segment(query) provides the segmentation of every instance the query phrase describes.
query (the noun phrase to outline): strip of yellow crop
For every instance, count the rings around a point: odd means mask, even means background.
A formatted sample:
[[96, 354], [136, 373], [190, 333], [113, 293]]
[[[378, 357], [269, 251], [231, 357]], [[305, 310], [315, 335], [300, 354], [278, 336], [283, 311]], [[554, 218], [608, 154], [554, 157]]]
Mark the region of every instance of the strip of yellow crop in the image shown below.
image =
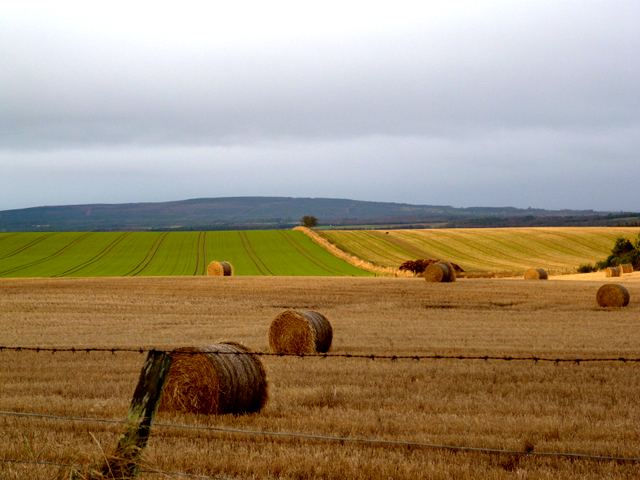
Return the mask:
[[343, 253], [383, 267], [396, 268], [406, 260], [420, 258], [445, 259], [453, 262], [470, 272], [509, 271], [523, 271], [529, 268], [544, 268], [551, 272], [562, 273], [573, 272], [580, 264], [597, 262], [607, 257], [617, 236], [635, 239], [640, 232], [640, 228], [634, 227], [541, 227], [537, 228], [454, 229], [397, 230], [373, 231], [345, 231], [335, 230], [318, 232], [321, 239], [340, 248]]

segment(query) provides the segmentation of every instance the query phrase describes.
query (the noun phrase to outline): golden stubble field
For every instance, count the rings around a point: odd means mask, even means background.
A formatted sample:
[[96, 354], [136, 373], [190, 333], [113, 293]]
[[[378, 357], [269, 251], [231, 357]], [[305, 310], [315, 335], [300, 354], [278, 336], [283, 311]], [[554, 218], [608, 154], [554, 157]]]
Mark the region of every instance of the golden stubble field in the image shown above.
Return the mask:
[[[173, 348], [236, 340], [258, 351], [268, 351], [268, 328], [273, 318], [286, 308], [320, 311], [329, 319], [335, 332], [331, 353], [394, 355], [475, 355], [568, 358], [640, 358], [640, 272], [617, 279], [527, 281], [519, 279], [463, 279], [451, 284], [429, 284], [418, 278], [201, 277], [78, 279], [0, 279], [0, 345], [14, 347], [114, 347]], [[206, 416], [159, 413], [158, 423], [381, 440], [521, 451], [570, 453], [640, 458], [640, 362], [602, 362], [562, 363], [492, 360], [391, 360], [262, 357], [270, 385], [270, 400], [261, 414]], [[145, 454], [145, 468], [233, 479], [591, 479], [640, 477], [640, 463], [547, 456], [473, 452], [399, 445], [379, 445], [196, 430], [156, 426]], [[4, 352], [0, 352], [0, 410], [81, 418], [124, 420], [144, 357], [141, 353]], [[123, 425], [0, 415], [0, 458], [99, 466], [102, 456], [114, 449]], [[1, 462], [0, 479], [69, 478], [69, 468]], [[598, 287], [608, 281], [624, 284], [632, 297], [625, 309], [601, 309], [594, 300]], [[159, 474], [143, 473], [139, 478], [177, 478]]]

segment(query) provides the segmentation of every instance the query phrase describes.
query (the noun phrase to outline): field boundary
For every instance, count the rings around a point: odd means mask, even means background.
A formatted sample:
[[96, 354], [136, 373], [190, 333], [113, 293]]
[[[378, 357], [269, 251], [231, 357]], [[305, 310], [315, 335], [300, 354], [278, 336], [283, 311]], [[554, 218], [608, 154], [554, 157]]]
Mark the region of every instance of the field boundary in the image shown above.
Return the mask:
[[[459, 445], [451, 445], [404, 440], [385, 439], [322, 435], [299, 432], [251, 430], [212, 426], [204, 426], [154, 422], [153, 429], [163, 429], [163, 436], [173, 436], [164, 429], [178, 429], [246, 436], [261, 436], [273, 438], [290, 438], [316, 442], [333, 442], [341, 445], [352, 444], [379, 446], [416, 448], [457, 452], [464, 452], [491, 455], [507, 455], [518, 458], [525, 457], [549, 458], [550, 457], [563, 458], [573, 461], [580, 460], [601, 462], [605, 461], [635, 464], [640, 462], [640, 457], [624, 457], [586, 453], [543, 451], [536, 451], [526, 447], [522, 450], [517, 450]], [[275, 356], [290, 356], [328, 358], [387, 358], [391, 360], [421, 358], [475, 359], [527, 360], [563, 362], [608, 361], [640, 362], [640, 358], [631, 359], [617, 358], [563, 359], [552, 359], [529, 357], [486, 357], [436, 356], [422, 357], [400, 356], [374, 356], [345, 354], [319, 355], [271, 354]], [[0, 411], [0, 416], [17, 418], [17, 417], [68, 422], [97, 423], [115, 425], [128, 425], [127, 420], [122, 420], [66, 416], [32, 412], [12, 411]], [[44, 353], [69, 352], [73, 354], [83, 352], [100, 352], [104, 353], [129, 352], [137, 353], [152, 352], [162, 352], [162, 350], [147, 350], [143, 348], [92, 348], [10, 347], [0, 346], [0, 353], [7, 351]], [[53, 461], [46, 461], [39, 458], [23, 459], [15, 459], [0, 458], [0, 462], [12, 464], [28, 464], [71, 469], [71, 472], [81, 473], [88, 472], [90, 479], [95, 468], [77, 464], [60, 463]], [[238, 480], [225, 477], [198, 475], [179, 472], [170, 472], [147, 468], [138, 470], [142, 473], [155, 473], [169, 476], [225, 480]], [[266, 354], [265, 352], [227, 352], [228, 354], [245, 355]], [[215, 443], [217, 437], [203, 437], [208, 442]], [[171, 354], [174, 350], [163, 352]], [[115, 435], [121, 434], [107, 430]]]
[[308, 259], [313, 263], [327, 272], [332, 274], [336, 274], [339, 276], [346, 276], [337, 270], [331, 267], [315, 257], [309, 252], [293, 238], [291, 237], [290, 232], [279, 231], [283, 238], [295, 249], [302, 255]]
[[[442, 355], [438, 354], [418, 355], [379, 355], [375, 354], [325, 353], [283, 353], [252, 351], [248, 352], [205, 352], [195, 351], [193, 352], [180, 352], [184, 355], [245, 355], [263, 357], [286, 357], [330, 359], [334, 358], [380, 360], [389, 360], [393, 362], [400, 360], [453, 360], [476, 361], [481, 360], [486, 361], [493, 360], [510, 362], [519, 361], [545, 362], [558, 364], [563, 363], [572, 363], [578, 365], [582, 363], [603, 362], [640, 363], [640, 358], [616, 357], [556, 358], [531, 355], [527, 356], [469, 355]], [[178, 350], [151, 349], [142, 347], [123, 348], [119, 347], [104, 347], [100, 348], [86, 347], [44, 347], [0, 346], [0, 353], [7, 351], [19, 352], [52, 353], [81, 353], [88, 354], [93, 352], [98, 353], [137, 353], [142, 354], [152, 352], [164, 353], [170, 355], [178, 352]]]
[[297, 226], [292, 229], [300, 231], [306, 235], [315, 243], [319, 245], [335, 256], [354, 266], [370, 272], [387, 276], [399, 276], [414, 277], [412, 273], [405, 272], [395, 268], [387, 267], [382, 267], [362, 259], [344, 251], [328, 240], [319, 235], [318, 233], [307, 227]]
[[[176, 424], [154, 423], [154, 427], [172, 428], [251, 435], [294, 438], [340, 442], [376, 444], [384, 445], [418, 447], [446, 450], [474, 452], [496, 454], [509, 454], [539, 456], [548, 456], [626, 462], [640, 462], [640, 457], [620, 457], [564, 452], [547, 452], [511, 450], [426, 443], [420, 442], [402, 441], [331, 436], [286, 432], [278, 432], [236, 429], [227, 428]], [[75, 422], [120, 424], [127, 425], [125, 420], [100, 419], [80, 417], [68, 417], [27, 412], [20, 412], [0, 411], [0, 415], [7, 416], [26, 417]]]

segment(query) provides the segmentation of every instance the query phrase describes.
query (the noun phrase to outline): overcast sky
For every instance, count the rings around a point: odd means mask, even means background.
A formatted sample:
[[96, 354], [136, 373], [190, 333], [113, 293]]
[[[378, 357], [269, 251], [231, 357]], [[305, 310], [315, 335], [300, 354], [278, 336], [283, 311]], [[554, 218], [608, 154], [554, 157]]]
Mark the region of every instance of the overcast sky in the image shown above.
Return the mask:
[[640, 1], [541, 0], [353, 1], [189, 1], [0, 2], [0, 210], [46, 205], [172, 201], [200, 197], [247, 196], [324, 197], [456, 206], [501, 206], [640, 211]]

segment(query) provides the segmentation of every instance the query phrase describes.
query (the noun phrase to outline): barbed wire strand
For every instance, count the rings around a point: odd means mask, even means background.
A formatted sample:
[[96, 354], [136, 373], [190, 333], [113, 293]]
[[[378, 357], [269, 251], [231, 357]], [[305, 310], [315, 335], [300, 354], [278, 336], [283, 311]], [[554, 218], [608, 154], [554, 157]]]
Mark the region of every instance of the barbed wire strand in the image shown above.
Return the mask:
[[[55, 466], [65, 468], [70, 468], [77, 469], [81, 471], [90, 471], [91, 469], [85, 466], [59, 463], [55, 462], [39, 461], [16, 459], [8, 459], [0, 458], [0, 462], [13, 463], [30, 464], [46, 466]], [[169, 472], [157, 470], [146, 470], [142, 469], [138, 471], [141, 473], [162, 474], [162, 475], [184, 477], [197, 478], [211, 480], [239, 480], [223, 477], [217, 477], [202, 475], [182, 473], [183, 472]]]
[[[520, 455], [549, 456], [625, 462], [640, 462], [640, 458], [626, 457], [619, 457], [572, 453], [525, 451], [508, 450], [474, 447], [456, 446], [424, 443], [420, 442], [398, 441], [374, 439], [363, 439], [343, 437], [338, 437], [282, 432], [272, 432], [243, 430], [217, 427], [195, 426], [173, 424], [155, 423], [154, 426], [158, 427], [187, 429], [205, 431], [213, 431], [238, 434], [273, 436], [329, 441], [357, 443], [420, 447], [445, 450], [466, 451], [485, 453], [515, 454]], [[20, 412], [12, 412], [0, 411], [0, 415], [32, 417], [60, 420], [125, 424], [125, 421], [68, 417]]]
[[534, 355], [528, 356], [467, 355], [443, 355], [439, 354], [419, 355], [390, 355], [335, 353], [282, 353], [254, 351], [250, 352], [214, 352], [170, 350], [137, 348], [110, 348], [42, 347], [18, 347], [0, 346], [0, 353], [5, 351], [24, 352], [49, 352], [54, 354], [59, 352], [84, 353], [98, 352], [107, 353], [138, 353], [143, 354], [151, 351], [165, 353], [171, 355], [178, 353], [182, 355], [199, 355], [203, 354], [210, 355], [247, 355], [281, 357], [314, 358], [324, 359], [331, 358], [365, 359], [376, 360], [389, 360], [393, 361], [402, 360], [474, 360], [525, 361], [558, 363], [573, 363], [577, 364], [591, 362], [605, 362], [640, 363], [640, 357], [636, 358], [617, 357], [563, 358], [539, 357]]

